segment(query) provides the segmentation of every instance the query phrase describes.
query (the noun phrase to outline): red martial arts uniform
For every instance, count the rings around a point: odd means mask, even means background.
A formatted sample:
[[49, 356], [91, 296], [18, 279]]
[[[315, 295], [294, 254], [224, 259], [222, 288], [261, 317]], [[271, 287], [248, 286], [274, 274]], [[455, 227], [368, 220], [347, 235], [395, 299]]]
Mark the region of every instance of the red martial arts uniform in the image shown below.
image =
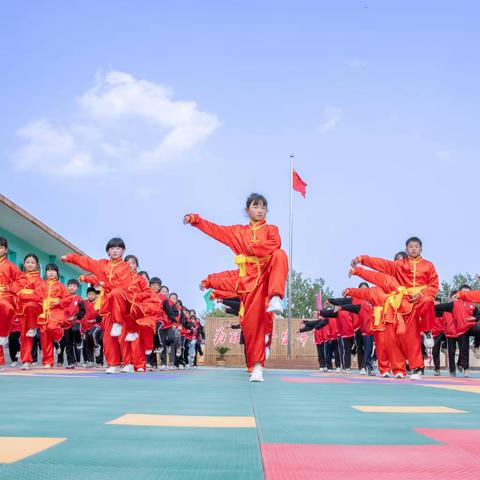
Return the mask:
[[64, 332], [62, 327], [64, 323], [64, 311], [61, 305], [69, 304], [71, 297], [70, 293], [64, 285], [57, 280], [47, 280], [42, 282], [43, 312], [38, 319], [38, 324], [40, 328], [40, 338], [42, 350], [42, 361], [43, 365], [49, 365], [53, 367], [54, 361], [54, 355], [53, 342], [57, 343], [62, 339]]
[[288, 261], [286, 253], [280, 249], [281, 241], [277, 226], [269, 225], [264, 220], [255, 224], [226, 226], [220, 226], [205, 220], [193, 213], [190, 217], [190, 223], [208, 235], [231, 248], [236, 255], [235, 262], [239, 268], [235, 291], [242, 301], [243, 309], [242, 331], [244, 335], [248, 370], [252, 370], [254, 366], [264, 364], [266, 351], [265, 344], [266, 335], [271, 334], [270, 318], [266, 311], [268, 300], [274, 296], [284, 297], [286, 278], [288, 271]]
[[[395, 332], [399, 339], [404, 356], [408, 359], [409, 367], [413, 370], [424, 369], [424, 361], [421, 349], [421, 333], [426, 328], [431, 331], [435, 317], [433, 292], [438, 292], [438, 278], [432, 264], [422, 259], [415, 261], [409, 259], [393, 262], [387, 260], [377, 259], [372, 260], [369, 256], [365, 262], [378, 267], [384, 262], [387, 267], [399, 266], [403, 275], [405, 269], [413, 265], [414, 273], [414, 281], [409, 280], [408, 274], [401, 277], [416, 285], [407, 286], [403, 285], [395, 278], [389, 274], [381, 273], [358, 268], [354, 269], [356, 275], [380, 287], [393, 298], [395, 297], [399, 303], [396, 313], [397, 324]], [[419, 293], [422, 295], [417, 303], [411, 303], [408, 299], [409, 294]], [[387, 349], [391, 348], [390, 343], [396, 342], [387, 328], [386, 338], [387, 342]], [[418, 281], [430, 281], [431, 285], [418, 285]], [[419, 265], [423, 265], [420, 269]], [[420, 320], [422, 320], [423, 328]]]
[[39, 272], [28, 272], [12, 285], [12, 291], [15, 291], [17, 295], [17, 307], [16, 314], [19, 320], [21, 329], [21, 334], [20, 341], [21, 345], [20, 350], [20, 359], [22, 363], [32, 363], [32, 355], [33, 337], [27, 337], [26, 334], [30, 329], [37, 329], [38, 325], [38, 318], [41, 314], [43, 310], [42, 302], [43, 300], [43, 281], [40, 277]]
[[104, 335], [103, 339], [104, 353], [106, 361], [109, 367], [119, 367], [121, 362], [120, 345], [119, 337], [111, 337], [111, 329], [113, 323], [123, 324], [128, 312], [125, 300], [125, 291], [130, 285], [132, 280], [130, 267], [129, 264], [122, 259], [110, 260], [106, 259], [94, 260], [89, 257], [76, 254], [70, 254], [66, 256], [66, 262], [74, 264], [85, 270], [94, 274], [96, 278], [88, 277], [81, 278], [82, 281], [93, 282], [97, 285], [102, 283], [104, 287], [104, 296], [100, 301], [102, 302], [101, 313], [103, 320]]
[[15, 298], [13, 292], [11, 290], [11, 285], [25, 275], [11, 262], [4, 257], [0, 258], [0, 259], [0, 337], [8, 337], [9, 333], [10, 333], [11, 323], [15, 313]]

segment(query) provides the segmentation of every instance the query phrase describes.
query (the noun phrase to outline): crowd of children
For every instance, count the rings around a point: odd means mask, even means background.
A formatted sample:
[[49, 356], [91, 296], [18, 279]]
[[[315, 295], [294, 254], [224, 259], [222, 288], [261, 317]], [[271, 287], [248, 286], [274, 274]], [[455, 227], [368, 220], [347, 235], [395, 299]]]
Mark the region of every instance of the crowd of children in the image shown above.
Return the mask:
[[[429, 352], [432, 356], [435, 377], [440, 375], [440, 351], [446, 351], [450, 376], [456, 376], [457, 371], [463, 372], [465, 378], [469, 376], [470, 346], [476, 358], [480, 358], [480, 312], [475, 303], [480, 301], [480, 291], [472, 292], [468, 285], [463, 285], [458, 291], [454, 291], [449, 302], [443, 304], [438, 296], [438, 277], [433, 265], [421, 257], [422, 243], [418, 237], [412, 237], [406, 241], [406, 251], [398, 253], [393, 261], [362, 255], [353, 260], [349, 276], [355, 275], [365, 280], [356, 288], [345, 288], [342, 298], [328, 299], [327, 308], [315, 312], [313, 321], [307, 321], [301, 331], [314, 330], [314, 339], [317, 347], [320, 370], [333, 371], [333, 359], [337, 370], [351, 373], [351, 360], [352, 350], [356, 352], [360, 374], [375, 375], [374, 360], [382, 377], [393, 376], [400, 379], [405, 377], [408, 370], [411, 379], [418, 380], [424, 372], [426, 358]], [[375, 286], [370, 287], [368, 281]], [[365, 269], [360, 264], [370, 268]]]
[[[74, 253], [62, 256], [60, 261], [76, 265], [89, 273], [62, 285], [57, 265], [50, 263], [45, 267], [45, 279], [41, 278], [38, 258], [32, 253], [25, 257], [22, 271], [7, 260], [8, 242], [0, 236], [0, 365], [4, 363], [3, 347], [9, 343], [10, 357], [27, 369], [38, 357], [38, 346], [42, 351], [42, 362], [45, 368], [53, 368], [55, 353], [61, 366], [66, 355], [66, 368], [75, 368], [83, 357], [86, 368], [107, 364], [106, 374], [141, 372], [151, 369], [195, 367], [204, 334], [195, 311], [187, 309], [159, 278], [138, 270], [139, 262], [133, 254], [124, 257], [125, 245], [121, 238], [113, 238], [106, 245], [107, 259], [96, 260]], [[469, 376], [469, 349], [472, 342], [475, 357], [480, 358], [480, 314], [475, 302], [480, 302], [480, 291], [472, 291], [468, 285], [462, 286], [445, 304], [437, 298], [439, 283], [435, 266], [422, 257], [422, 242], [417, 236], [407, 239], [405, 251], [396, 254], [393, 261], [362, 255], [352, 260], [349, 276], [357, 276], [364, 280], [357, 288], [345, 288], [342, 298], [330, 298], [325, 309], [315, 312], [313, 321], [306, 321], [301, 331], [313, 330], [321, 369], [328, 371], [335, 369], [351, 372], [352, 350], [356, 352], [361, 374], [375, 375], [374, 361], [383, 377], [404, 378], [408, 372], [413, 380], [419, 380], [425, 369], [425, 351], [431, 350], [436, 375], [440, 375], [440, 352], [444, 346], [448, 352], [448, 366], [452, 377], [458, 370]], [[262, 383], [264, 362], [268, 357], [272, 339], [274, 315], [282, 312], [288, 264], [277, 227], [266, 223], [267, 201], [261, 194], [250, 194], [245, 209], [249, 225], [220, 226], [194, 214], [185, 214], [184, 221], [231, 248], [235, 255], [234, 261], [238, 268], [208, 275], [201, 283], [201, 289], [209, 289], [209, 298], [221, 301], [238, 316], [250, 381]], [[86, 300], [78, 295], [79, 281], [89, 283]]]
[[[58, 265], [51, 263], [46, 265], [44, 278], [41, 277], [39, 258], [33, 253], [26, 255], [22, 270], [8, 260], [8, 240], [0, 236], [0, 369], [5, 363], [4, 347], [8, 344], [9, 355], [14, 365], [20, 364], [22, 369], [27, 370], [40, 359], [38, 352], [41, 348], [41, 361], [44, 368], [52, 368], [55, 364], [71, 369], [81, 364], [87, 368], [100, 367], [107, 361], [107, 374], [142, 372], [149, 370], [182, 369], [196, 366], [198, 355], [203, 355], [202, 346], [204, 331], [195, 311], [185, 307], [180, 299], [157, 277], [150, 278], [147, 272], [139, 270], [138, 258], [131, 254], [124, 258], [125, 244], [121, 238], [113, 238], [106, 245], [108, 259], [96, 260], [75, 253], [62, 256], [61, 261], [77, 265], [90, 273], [68, 281], [66, 287], [60, 282]], [[90, 285], [85, 300], [78, 295], [80, 281]]]

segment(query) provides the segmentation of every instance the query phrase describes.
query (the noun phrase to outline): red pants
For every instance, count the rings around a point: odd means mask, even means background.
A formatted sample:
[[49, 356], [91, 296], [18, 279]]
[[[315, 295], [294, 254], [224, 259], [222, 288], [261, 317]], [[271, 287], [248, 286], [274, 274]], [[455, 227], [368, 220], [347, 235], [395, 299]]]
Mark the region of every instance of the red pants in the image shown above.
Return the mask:
[[[131, 311], [132, 307], [131, 298], [127, 294], [124, 289], [120, 288], [114, 288], [109, 295], [109, 310], [111, 318], [112, 323], [124, 324], [128, 315], [137, 316]], [[136, 305], [132, 308], [136, 309], [139, 307]]]
[[419, 324], [419, 332], [424, 332], [431, 331], [434, 327], [435, 319], [434, 300], [431, 298], [426, 298], [422, 296], [415, 306], [411, 314], [415, 316]]
[[21, 330], [20, 343], [20, 359], [22, 363], [32, 363], [32, 355], [33, 337], [27, 337], [26, 334], [29, 329], [35, 329], [39, 326], [37, 324], [38, 316], [42, 313], [43, 309], [41, 304], [37, 302], [28, 302], [21, 305], [22, 314], [18, 316]]
[[242, 332], [244, 336], [247, 364], [247, 368], [251, 371], [256, 364], [264, 365], [265, 360], [265, 336], [271, 333], [271, 329], [272, 315], [266, 312], [267, 305], [269, 300], [272, 296], [277, 295], [283, 298], [288, 270], [288, 259], [286, 253], [282, 250], [277, 250], [273, 252], [270, 260], [261, 274], [255, 289], [251, 292], [241, 294], [241, 298], [244, 309], [244, 315], [241, 321]]
[[392, 372], [395, 374], [399, 373], [406, 374], [405, 363], [405, 356], [403, 351], [401, 345], [399, 338], [397, 334], [397, 325], [394, 323], [386, 323], [385, 325], [384, 338], [386, 351]]
[[54, 362], [54, 354], [53, 343], [58, 342], [62, 339], [64, 332], [62, 327], [60, 323], [55, 320], [50, 320], [45, 324], [40, 326], [40, 339], [42, 350], [42, 361], [43, 365], [51, 365], [53, 368]]
[[120, 366], [121, 361], [121, 357], [119, 337], [112, 337], [110, 333], [111, 332], [112, 324], [111, 315], [105, 315], [103, 322], [103, 343], [104, 355], [107, 363], [109, 367], [113, 366], [117, 367]]
[[10, 331], [13, 318], [15, 312], [14, 305], [14, 297], [9, 295], [2, 295], [0, 298], [0, 336], [4, 337], [8, 337]]
[[421, 339], [420, 322], [418, 316], [419, 311], [416, 307], [408, 316], [404, 316], [405, 326], [405, 331], [402, 335], [398, 335], [401, 348], [404, 352], [404, 356], [408, 359], [408, 363], [411, 370], [424, 368], [424, 361], [421, 349]]
[[389, 361], [388, 352], [386, 348], [385, 339], [385, 331], [374, 331], [373, 334], [374, 335], [375, 349], [377, 357], [378, 368], [381, 374], [388, 373], [391, 368]]

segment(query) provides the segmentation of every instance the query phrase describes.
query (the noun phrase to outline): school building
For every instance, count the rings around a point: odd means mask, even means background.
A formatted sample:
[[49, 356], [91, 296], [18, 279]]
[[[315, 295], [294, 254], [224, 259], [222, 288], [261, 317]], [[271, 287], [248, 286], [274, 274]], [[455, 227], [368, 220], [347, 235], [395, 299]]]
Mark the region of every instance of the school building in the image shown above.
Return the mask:
[[[79, 248], [74, 245], [3, 195], [0, 193], [0, 236], [7, 238], [9, 246], [8, 258], [21, 269], [24, 257], [29, 253], [35, 253], [39, 258], [43, 277], [46, 264], [55, 262], [59, 268], [61, 282], [65, 284], [71, 278], [78, 278], [80, 274], [85, 272], [76, 266], [60, 262], [59, 258], [64, 254], [74, 252], [84, 254]], [[82, 283], [78, 294], [83, 296], [86, 292], [86, 285]]]

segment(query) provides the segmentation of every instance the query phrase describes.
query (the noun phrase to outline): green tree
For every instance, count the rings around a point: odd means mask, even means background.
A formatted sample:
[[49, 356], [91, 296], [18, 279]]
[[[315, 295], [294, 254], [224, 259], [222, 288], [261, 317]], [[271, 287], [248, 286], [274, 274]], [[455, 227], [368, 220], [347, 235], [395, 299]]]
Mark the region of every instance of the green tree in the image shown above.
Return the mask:
[[311, 318], [313, 312], [317, 307], [317, 293], [322, 290], [322, 300], [324, 305], [326, 298], [333, 296], [333, 291], [325, 285], [325, 280], [321, 278], [314, 279], [304, 278], [300, 272], [292, 271], [292, 317], [297, 318]]

